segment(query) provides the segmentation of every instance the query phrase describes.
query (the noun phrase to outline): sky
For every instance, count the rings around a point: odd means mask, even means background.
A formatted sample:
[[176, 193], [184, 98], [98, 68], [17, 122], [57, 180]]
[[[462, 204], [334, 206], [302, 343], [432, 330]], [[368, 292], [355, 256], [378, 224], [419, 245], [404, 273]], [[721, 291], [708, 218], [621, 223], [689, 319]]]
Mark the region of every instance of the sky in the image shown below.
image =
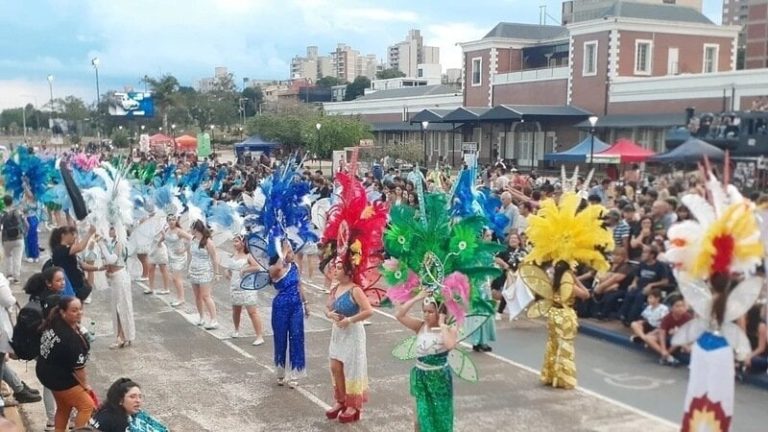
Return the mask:
[[[47, 78], [51, 74], [54, 98], [75, 95], [92, 104], [96, 98], [95, 72], [90, 60], [98, 56], [100, 90], [132, 88], [142, 89], [141, 79], [146, 75], [154, 77], [169, 73], [177, 77], [183, 85], [196, 86], [199, 79], [213, 75], [214, 66], [226, 66], [240, 84], [244, 76], [253, 79], [288, 79], [291, 58], [305, 53], [307, 45], [317, 45], [321, 53], [328, 54], [339, 43], [345, 43], [364, 54], [372, 53], [383, 59], [389, 45], [404, 39], [409, 29], [420, 28], [426, 44], [440, 47], [442, 68], [461, 67], [461, 49], [455, 43], [480, 39], [500, 21], [538, 24], [541, 5], [547, 5], [548, 24], [559, 24], [561, 0], [387, 0], [21, 0], [0, 0], [0, 109], [31, 103], [38, 107], [47, 103], [50, 88]], [[722, 0], [704, 0], [704, 13], [715, 22], [720, 22]]]

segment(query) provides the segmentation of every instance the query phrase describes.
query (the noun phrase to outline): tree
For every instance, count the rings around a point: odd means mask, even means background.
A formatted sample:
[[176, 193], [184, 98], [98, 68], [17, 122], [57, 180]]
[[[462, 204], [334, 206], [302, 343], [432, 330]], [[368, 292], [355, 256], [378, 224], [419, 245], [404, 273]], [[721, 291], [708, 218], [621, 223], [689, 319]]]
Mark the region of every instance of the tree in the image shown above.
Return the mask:
[[129, 134], [127, 130], [123, 129], [114, 129], [111, 135], [111, 139], [114, 146], [119, 147], [127, 147], [129, 143]]
[[90, 111], [82, 99], [74, 96], [68, 96], [63, 99], [59, 99], [55, 102], [61, 111], [60, 115], [67, 120], [76, 122], [84, 120], [90, 116]]
[[370, 88], [371, 84], [370, 79], [364, 76], [357, 76], [353, 82], [347, 85], [345, 94], [344, 99], [346, 101], [351, 101], [364, 94], [365, 89]]
[[263, 103], [264, 97], [261, 87], [256, 86], [254, 87], [247, 87], [242, 91], [241, 96], [247, 100], [244, 107], [245, 111], [245, 116], [250, 117], [254, 116], [259, 110], [259, 106]]
[[[353, 147], [358, 145], [361, 139], [373, 138], [370, 129], [370, 125], [364, 122], [358, 117], [338, 116], [335, 115], [331, 116], [317, 116], [305, 126], [310, 131], [314, 130], [316, 134], [316, 138], [310, 142], [309, 149], [311, 153], [316, 154], [319, 158], [324, 159], [330, 158], [334, 150], [340, 150], [346, 147]], [[317, 131], [316, 127], [317, 122], [321, 124], [321, 128]]]
[[152, 91], [155, 103], [163, 117], [163, 128], [167, 131], [168, 123], [167, 117], [169, 109], [178, 103], [179, 82], [173, 75], [167, 74], [157, 78], [145, 77], [144, 82], [149, 85]]
[[344, 84], [344, 81], [338, 78], [331, 76], [327, 76], [321, 78], [316, 81], [316, 86], [323, 88], [330, 88], [334, 86]]
[[388, 68], [383, 70], [376, 73], [376, 79], [389, 79], [401, 77], [405, 77], [407, 75], [398, 69], [394, 68]]

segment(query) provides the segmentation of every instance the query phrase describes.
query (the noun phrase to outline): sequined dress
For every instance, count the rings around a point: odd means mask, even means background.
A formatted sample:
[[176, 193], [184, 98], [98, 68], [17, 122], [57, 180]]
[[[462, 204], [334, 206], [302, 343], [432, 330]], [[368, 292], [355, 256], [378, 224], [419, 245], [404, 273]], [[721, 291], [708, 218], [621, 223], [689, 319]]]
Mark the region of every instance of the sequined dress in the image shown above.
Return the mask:
[[168, 261], [171, 270], [175, 272], [182, 272], [185, 270], [187, 263], [187, 253], [185, 247], [185, 241], [178, 234], [173, 231], [170, 231], [165, 234], [165, 243], [167, 247]]
[[[368, 399], [368, 382], [366, 344], [366, 333], [362, 322], [355, 322], [342, 329], [334, 324], [332, 328], [329, 350], [329, 358], [342, 362], [344, 371], [344, 392], [334, 381], [334, 396], [336, 401], [347, 407], [355, 408], [359, 410]], [[333, 300], [332, 309], [337, 313], [345, 317], [355, 316], [359, 311], [359, 306], [355, 303], [351, 288], [337, 297], [335, 289], [331, 295]]]
[[280, 279], [272, 281], [277, 293], [272, 302], [272, 311], [271, 322], [274, 338], [274, 360], [279, 378], [285, 378], [286, 365], [290, 365], [290, 374], [289, 379], [296, 379], [306, 375], [306, 369], [304, 335], [304, 311], [299, 289], [300, 279], [298, 268], [295, 263], [291, 263], [290, 268]]
[[199, 242], [195, 240], [192, 245], [191, 250], [191, 260], [189, 266], [188, 278], [191, 284], [207, 284], [212, 282], [214, 277], [213, 263], [206, 247], [200, 248], [199, 246]]
[[226, 264], [231, 273], [230, 278], [230, 290], [231, 304], [234, 306], [256, 306], [258, 302], [258, 291], [254, 290], [245, 290], [240, 287], [242, 277], [241, 270], [248, 265], [248, 261], [247, 257], [237, 258], [233, 258]]
[[416, 412], [420, 432], [453, 432], [453, 394], [452, 375], [448, 363], [448, 353], [443, 344], [443, 337], [440, 329], [429, 329], [424, 324], [417, 335], [416, 346], [417, 358], [415, 366], [411, 369], [410, 378], [410, 393], [416, 400]]

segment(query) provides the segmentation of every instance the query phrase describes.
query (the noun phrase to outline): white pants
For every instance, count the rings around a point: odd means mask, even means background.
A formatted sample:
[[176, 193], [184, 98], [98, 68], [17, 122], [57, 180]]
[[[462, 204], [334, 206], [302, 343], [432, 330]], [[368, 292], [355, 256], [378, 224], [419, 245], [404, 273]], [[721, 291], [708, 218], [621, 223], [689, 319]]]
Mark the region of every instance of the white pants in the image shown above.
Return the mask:
[[22, 256], [24, 248], [24, 240], [22, 239], [7, 241], [2, 242], [3, 250], [5, 258], [5, 276], [12, 277], [18, 280], [20, 279]]

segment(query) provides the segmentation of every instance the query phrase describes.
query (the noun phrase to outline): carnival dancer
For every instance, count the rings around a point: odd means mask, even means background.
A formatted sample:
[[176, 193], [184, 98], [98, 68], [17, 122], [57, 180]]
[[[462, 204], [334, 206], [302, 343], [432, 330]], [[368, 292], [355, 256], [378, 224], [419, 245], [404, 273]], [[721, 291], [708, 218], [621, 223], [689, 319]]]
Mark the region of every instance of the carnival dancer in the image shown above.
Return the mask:
[[[286, 368], [290, 366], [290, 371], [287, 375], [289, 387], [294, 388], [298, 385], [298, 380], [306, 375], [306, 368], [304, 334], [304, 318], [309, 316], [309, 309], [301, 282], [298, 268], [294, 262], [294, 255], [292, 247], [289, 241], [285, 239], [278, 239], [279, 243], [280, 253], [273, 256], [270, 260], [269, 275], [277, 292], [272, 303], [272, 313], [271, 322], [274, 338], [274, 360], [277, 371], [277, 385], [284, 386], [286, 377]], [[288, 349], [291, 357], [286, 362]]]
[[25, 236], [25, 246], [26, 262], [35, 263], [39, 261], [40, 251], [38, 232], [39, 223], [38, 214], [38, 203], [29, 190], [26, 190], [24, 194], [23, 209], [27, 223], [27, 228]]
[[[159, 295], [165, 295], [170, 293], [168, 287], [170, 276], [168, 272], [169, 261], [170, 259], [168, 250], [165, 244], [164, 230], [155, 235], [148, 258], [148, 280], [149, 292], [145, 292], [146, 295], [155, 292]], [[163, 289], [155, 291], [155, 272], [158, 267], [161, 273]]]
[[193, 237], [182, 229], [179, 222], [179, 217], [174, 214], [169, 214], [166, 219], [168, 224], [163, 234], [168, 253], [168, 260], [176, 295], [176, 300], [170, 303], [172, 307], [181, 307], [185, 302], [184, 273], [187, 268], [188, 255], [187, 253], [188, 243]]
[[[382, 276], [388, 285], [387, 296], [392, 302], [403, 305], [397, 311], [398, 320], [417, 334], [399, 344], [392, 352], [399, 359], [416, 359], [416, 366], [411, 373], [411, 394], [416, 400], [416, 430], [426, 432], [447, 432], [453, 430], [453, 400], [452, 379], [446, 365], [460, 377], [472, 381], [477, 381], [477, 370], [468, 354], [457, 347], [459, 329], [463, 329], [463, 338], [468, 337], [492, 318], [493, 304], [478, 308], [488, 310], [487, 314], [467, 314], [474, 304], [485, 302], [478, 289], [488, 278], [497, 276], [500, 272], [493, 265], [494, 254], [500, 249], [499, 245], [484, 241], [481, 237], [482, 228], [487, 222], [483, 215], [464, 218], [451, 217], [448, 195], [441, 193], [423, 194], [423, 178], [415, 183], [415, 189], [419, 197], [419, 210], [406, 206], [394, 206], [390, 214], [390, 222], [384, 236], [385, 251], [391, 256], [381, 267]], [[419, 302], [424, 314], [424, 321], [408, 317], [408, 311]]]
[[[565, 187], [566, 192], [561, 196], [558, 203], [552, 200], [542, 201], [538, 214], [529, 216], [526, 234], [533, 245], [524, 265], [520, 266], [516, 290], [520, 290], [519, 298], [531, 298], [528, 289], [536, 295], [536, 300], [528, 309], [528, 318], [547, 317], [548, 335], [544, 362], [540, 375], [542, 383], [556, 388], [571, 389], [577, 386], [574, 341], [577, 333], [578, 321], [573, 305], [576, 297], [586, 299], [590, 295], [573, 273], [578, 265], [582, 264], [598, 271], [605, 271], [610, 267], [604, 253], [613, 249], [612, 234], [605, 228], [602, 217], [605, 208], [595, 205], [585, 205], [581, 196]], [[518, 315], [522, 310], [510, 311], [510, 320]]]
[[234, 327], [231, 337], [236, 338], [241, 337], [239, 332], [241, 315], [244, 306], [253, 326], [256, 337], [252, 345], [257, 346], [264, 344], [262, 321], [257, 308], [258, 302], [258, 290], [247, 290], [242, 288], [241, 281], [244, 274], [260, 270], [265, 270], [247, 250], [245, 239], [242, 235], [236, 235], [233, 240], [233, 246], [234, 252], [230, 260], [221, 266], [226, 266], [230, 281], [230, 295], [232, 306], [232, 316]]
[[110, 288], [111, 308], [113, 327], [116, 337], [116, 342], [110, 346], [110, 349], [129, 347], [135, 339], [135, 327], [131, 289], [131, 280], [126, 268], [126, 262], [128, 255], [126, 245], [117, 237], [114, 227], [109, 232], [110, 238], [109, 242], [102, 238], [98, 242], [101, 255], [105, 263], [107, 276]]
[[[444, 304], [439, 304], [426, 290], [422, 290], [418, 295], [410, 299], [399, 308], [396, 314], [398, 321], [416, 334], [416, 363], [410, 373], [410, 392], [416, 403], [416, 418], [414, 430], [418, 432], [453, 432], [453, 379], [448, 363], [449, 352], [457, 345], [458, 337], [457, 327], [447, 325], [446, 316], [447, 311]], [[422, 305], [423, 321], [412, 317], [407, 314], [417, 302]]]
[[725, 432], [730, 430], [734, 411], [734, 357], [742, 362], [752, 350], [744, 331], [734, 321], [747, 313], [759, 296], [764, 283], [763, 278], [755, 276], [755, 269], [762, 262], [764, 251], [754, 211], [734, 186], [728, 184], [729, 172], [729, 159], [726, 153], [724, 183], [715, 177], [706, 158], [704, 166], [704, 178], [709, 200], [699, 195], [684, 195], [682, 201], [695, 217], [695, 221], [689, 220], [673, 225], [668, 232], [671, 246], [665, 257], [675, 265], [677, 282], [684, 297], [697, 314], [697, 318], [688, 322], [675, 333], [671, 343], [677, 347], [692, 344], [689, 379], [681, 430], [685, 432]]
[[[218, 258], [216, 249], [211, 237], [211, 233], [202, 221], [196, 220], [192, 225], [192, 233], [193, 239], [190, 246], [191, 256], [188, 274], [195, 298], [195, 302], [199, 315], [196, 325], [202, 326], [207, 330], [218, 329], [216, 306], [211, 294], [211, 284], [218, 273]], [[206, 322], [204, 311], [208, 313], [210, 320]]]
[[325, 415], [330, 419], [338, 418], [342, 424], [359, 420], [363, 403], [368, 401], [368, 383], [365, 320], [374, 314], [366, 291], [376, 290], [365, 276], [381, 262], [382, 236], [387, 220], [387, 209], [383, 203], [368, 203], [366, 191], [362, 183], [354, 178], [354, 162], [349, 174], [341, 172], [336, 175], [336, 179], [341, 186], [339, 200], [328, 212], [322, 240], [330, 254], [324, 261], [331, 260], [333, 267], [333, 278], [337, 283], [331, 291], [327, 304], [326, 316], [333, 321], [329, 351], [330, 365], [336, 403]]

